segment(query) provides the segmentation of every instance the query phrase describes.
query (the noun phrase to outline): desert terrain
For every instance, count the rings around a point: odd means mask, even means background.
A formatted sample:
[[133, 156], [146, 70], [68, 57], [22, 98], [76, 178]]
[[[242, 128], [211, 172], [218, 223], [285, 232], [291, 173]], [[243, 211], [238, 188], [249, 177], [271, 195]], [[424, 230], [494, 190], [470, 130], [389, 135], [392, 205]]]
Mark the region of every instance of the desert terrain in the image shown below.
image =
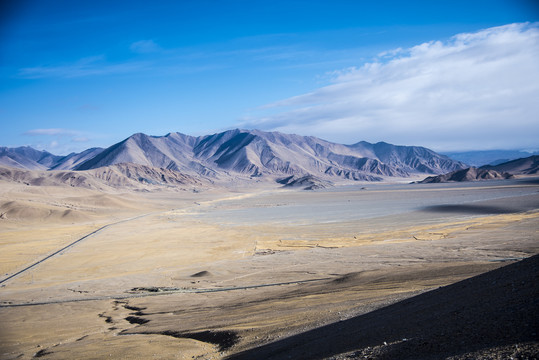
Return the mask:
[[527, 358], [538, 355], [538, 303], [539, 203], [539, 179], [527, 176], [517, 179], [467, 183], [426, 184], [392, 183], [351, 183], [320, 190], [284, 189], [275, 183], [252, 180], [212, 186], [205, 184], [164, 188], [149, 184], [135, 188], [84, 188], [66, 185], [36, 185], [4, 181], [0, 183], [0, 359], [91, 359], [110, 358], [133, 359], [242, 359], [467, 358]]

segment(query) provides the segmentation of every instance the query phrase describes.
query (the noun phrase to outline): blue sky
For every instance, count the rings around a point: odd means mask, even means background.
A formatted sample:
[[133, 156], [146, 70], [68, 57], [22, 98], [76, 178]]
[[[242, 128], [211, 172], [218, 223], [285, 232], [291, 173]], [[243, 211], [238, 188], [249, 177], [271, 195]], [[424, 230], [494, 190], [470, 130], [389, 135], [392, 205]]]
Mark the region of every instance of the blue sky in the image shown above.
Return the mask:
[[444, 1], [293, 1], [72, 1], [23, 1], [2, 1], [0, 24], [0, 145], [13, 147], [27, 145], [61, 155], [95, 146], [107, 147], [139, 131], [154, 136], [176, 131], [192, 135], [209, 134], [236, 127], [312, 135], [336, 142], [383, 141], [406, 145], [423, 145], [438, 151], [494, 149], [537, 149], [539, 129], [539, 24], [539, 7], [534, 0]]

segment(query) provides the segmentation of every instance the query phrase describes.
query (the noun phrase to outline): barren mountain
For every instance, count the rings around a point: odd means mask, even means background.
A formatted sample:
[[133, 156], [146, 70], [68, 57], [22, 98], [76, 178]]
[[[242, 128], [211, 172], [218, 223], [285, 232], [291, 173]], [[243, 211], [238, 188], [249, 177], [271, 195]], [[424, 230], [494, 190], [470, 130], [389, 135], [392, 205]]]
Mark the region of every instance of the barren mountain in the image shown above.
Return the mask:
[[513, 175], [506, 173], [501, 173], [495, 170], [479, 169], [473, 167], [465, 169], [456, 171], [446, 174], [435, 176], [430, 176], [418, 183], [434, 183], [453, 182], [474, 181], [483, 180], [506, 179], [513, 178]]
[[176, 133], [170, 133], [164, 136], [150, 136], [140, 133], [135, 134], [124, 140], [105, 149], [92, 148], [79, 153], [73, 153], [62, 157], [28, 147], [12, 148], [0, 148], [0, 165], [17, 168], [35, 170], [87, 170], [114, 165], [129, 163], [155, 168], [175, 171], [193, 176], [209, 178], [225, 178], [236, 175], [255, 177], [262, 176], [313, 176], [326, 179], [337, 178], [368, 181], [379, 181], [386, 177], [406, 177], [416, 174], [440, 174], [461, 169], [466, 165], [425, 148], [412, 146], [397, 146], [382, 142], [374, 144], [362, 141], [352, 145], [337, 144], [314, 137], [285, 134], [277, 132], [250, 131], [237, 129], [216, 134], [197, 137]]
[[176, 171], [161, 168], [157, 168], [129, 163], [123, 163], [110, 166], [84, 171], [96, 178], [102, 180], [107, 184], [114, 187], [122, 187], [127, 185], [140, 184], [144, 184], [164, 186], [189, 186], [193, 185], [200, 186], [206, 183], [199, 179]]
[[193, 149], [197, 138], [177, 133], [171, 133], [164, 136], [149, 136], [141, 133], [137, 133], [126, 139], [106, 149], [94, 157], [73, 168], [76, 170], [86, 170], [106, 166], [124, 163], [131, 163], [153, 167], [161, 168], [183, 172], [211, 177], [215, 177], [216, 174], [214, 170], [205, 166], [195, 159]]
[[314, 137], [284, 134], [276, 132], [250, 131], [236, 129], [208, 136], [194, 137], [178, 133], [170, 133], [164, 136], [150, 136], [138, 133], [106, 149], [97, 155], [75, 167], [76, 170], [85, 170], [122, 163], [131, 163], [179, 171], [193, 175], [201, 175], [207, 177], [220, 177], [229, 174], [241, 174], [254, 177], [265, 175], [315, 175], [321, 177], [337, 177], [354, 180], [376, 181], [385, 176], [394, 177], [406, 177], [416, 173], [437, 174], [464, 168], [464, 164], [452, 160], [423, 147], [397, 146], [385, 143], [372, 144], [365, 142], [349, 145], [336, 144]]

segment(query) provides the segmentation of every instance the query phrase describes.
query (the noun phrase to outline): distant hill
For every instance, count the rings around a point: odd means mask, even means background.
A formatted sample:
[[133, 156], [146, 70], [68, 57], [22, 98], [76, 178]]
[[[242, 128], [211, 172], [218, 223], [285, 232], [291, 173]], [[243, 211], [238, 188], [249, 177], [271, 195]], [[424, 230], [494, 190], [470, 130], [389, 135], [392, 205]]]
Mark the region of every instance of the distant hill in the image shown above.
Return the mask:
[[328, 188], [334, 186], [331, 182], [323, 180], [311, 175], [308, 175], [300, 177], [292, 175], [292, 176], [277, 180], [278, 183], [283, 184], [283, 187], [288, 188], [303, 188], [303, 190], [312, 190]]
[[510, 173], [516, 175], [528, 175], [537, 174], [539, 170], [539, 155], [535, 155], [529, 157], [517, 159], [494, 166], [484, 166], [480, 168], [482, 169], [493, 170], [501, 172], [505, 172]]
[[27, 146], [22, 147], [10, 148], [4, 147], [0, 147], [0, 165], [32, 170], [45, 170], [55, 165], [63, 156], [54, 155], [46, 151], [39, 151]]
[[131, 163], [179, 171], [187, 174], [218, 178], [234, 174], [239, 174], [254, 177], [269, 175], [295, 175], [299, 176], [314, 175], [319, 177], [374, 181], [381, 180], [385, 177], [407, 177], [413, 174], [438, 174], [465, 168], [464, 164], [425, 148], [410, 146], [397, 146], [381, 142], [374, 144], [362, 142], [352, 145], [345, 145], [329, 142], [315, 137], [294, 135], [271, 132], [240, 130], [236, 129], [216, 134], [198, 137], [194, 137], [178, 133], [171, 133], [164, 136], [150, 136], [138, 133], [104, 150], [94, 157], [79, 164], [73, 169], [83, 170], [123, 163]]
[[194, 186], [200, 187], [208, 184], [207, 182], [179, 172], [165, 169], [154, 168], [142, 165], [132, 164], [118, 164], [84, 171], [59, 170], [55, 171], [31, 170], [0, 166], [0, 180], [3, 181], [19, 183], [31, 186], [69, 186], [103, 190], [107, 188], [122, 188], [126, 187], [135, 188], [142, 188], [147, 185], [162, 186], [166, 187], [171, 186], [190, 189]]
[[435, 176], [431, 176], [417, 183], [434, 183], [457, 182], [477, 181], [482, 180], [507, 179], [515, 177], [513, 175], [506, 173], [500, 173], [494, 170], [480, 169], [472, 167], [465, 169], [456, 171], [446, 174]]
[[531, 153], [517, 150], [489, 150], [485, 151], [454, 152], [444, 153], [443, 154], [449, 157], [474, 167], [480, 167], [484, 165], [497, 165], [516, 159], [527, 157], [531, 155], [539, 155], [538, 152]]

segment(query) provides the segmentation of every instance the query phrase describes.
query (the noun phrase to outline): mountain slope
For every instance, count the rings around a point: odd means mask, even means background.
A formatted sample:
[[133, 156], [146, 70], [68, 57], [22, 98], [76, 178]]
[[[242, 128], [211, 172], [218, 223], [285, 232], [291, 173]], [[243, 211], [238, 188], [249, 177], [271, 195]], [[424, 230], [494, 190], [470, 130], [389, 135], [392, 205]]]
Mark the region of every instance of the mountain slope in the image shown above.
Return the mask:
[[314, 175], [328, 178], [337, 177], [354, 180], [380, 180], [384, 177], [405, 177], [415, 174], [438, 174], [465, 168], [464, 164], [453, 160], [422, 147], [397, 146], [385, 143], [372, 144], [365, 142], [349, 145], [336, 144], [318, 138], [254, 130], [250, 131], [236, 129], [216, 134], [198, 137], [194, 137], [172, 132], [164, 136], [150, 136], [143, 134], [136, 134], [106, 149], [94, 157], [77, 165], [75, 170], [83, 170], [123, 163], [131, 163], [180, 171], [189, 174], [210, 177], [219, 177], [237, 174], [251, 176], [276, 175]]
[[431, 150], [426, 148], [413, 146], [399, 146], [388, 144], [384, 142], [380, 142], [372, 145], [372, 149], [379, 160], [388, 165], [404, 169], [405, 171], [438, 174], [442, 173], [448, 169], [457, 170], [463, 168], [463, 164], [457, 163], [449, 158], [442, 155], [438, 154]]
[[60, 159], [56, 162], [54, 166], [50, 167], [50, 170], [68, 170], [74, 168], [81, 163], [93, 158], [103, 151], [105, 149], [99, 148], [91, 148], [79, 153], [72, 153]]

